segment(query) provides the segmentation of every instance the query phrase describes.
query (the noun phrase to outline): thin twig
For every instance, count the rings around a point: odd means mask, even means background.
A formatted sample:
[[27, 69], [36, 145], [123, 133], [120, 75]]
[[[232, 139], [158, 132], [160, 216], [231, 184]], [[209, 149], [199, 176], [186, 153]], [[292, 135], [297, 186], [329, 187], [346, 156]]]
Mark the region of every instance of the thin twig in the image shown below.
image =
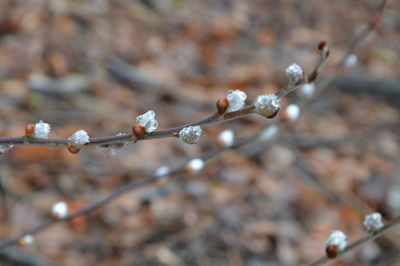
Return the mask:
[[[342, 256], [348, 252], [361, 245], [368, 241], [373, 240], [381, 236], [389, 230], [400, 224], [400, 216], [398, 216], [395, 218], [390, 222], [375, 232], [374, 233], [370, 233], [364, 236], [363, 236], [346, 247], [343, 251], [339, 252], [335, 258], [341, 257]], [[306, 265], [310, 266], [321, 265], [331, 260], [331, 259], [324, 255], [318, 259]]]

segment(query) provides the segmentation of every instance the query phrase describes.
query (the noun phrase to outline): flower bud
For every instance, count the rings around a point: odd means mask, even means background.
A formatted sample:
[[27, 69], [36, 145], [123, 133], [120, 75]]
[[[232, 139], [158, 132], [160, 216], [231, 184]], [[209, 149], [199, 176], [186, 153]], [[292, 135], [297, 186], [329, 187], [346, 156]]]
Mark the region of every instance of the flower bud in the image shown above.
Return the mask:
[[155, 118], [155, 112], [152, 110], [150, 110], [145, 113], [137, 117], [136, 122], [144, 127], [146, 133], [149, 133], [154, 131], [158, 127], [158, 123], [156, 119]]
[[307, 98], [311, 98], [314, 94], [316, 89], [314, 83], [306, 83], [299, 88], [298, 93], [301, 97]]
[[51, 213], [53, 217], [53, 218], [57, 219], [61, 219], [65, 218], [68, 214], [68, 205], [64, 202], [57, 202], [52, 206]]
[[170, 173], [170, 169], [166, 166], [161, 166], [156, 170], [154, 174], [157, 178], [156, 183], [159, 184], [164, 184], [168, 179], [168, 174]]
[[81, 147], [90, 142], [90, 139], [86, 131], [82, 130], [79, 130], [69, 137], [68, 140], [69, 142], [67, 147], [70, 152], [74, 154], [78, 153], [80, 151]]
[[255, 103], [256, 112], [261, 115], [268, 118], [272, 118], [276, 115], [279, 110], [280, 106], [280, 102], [279, 97], [274, 94], [268, 94], [266, 95], [262, 95], [257, 97], [257, 99]]
[[378, 230], [384, 226], [383, 222], [382, 221], [382, 217], [380, 213], [373, 213], [366, 216], [365, 217], [363, 225], [368, 232], [374, 232]]
[[190, 144], [194, 144], [198, 142], [201, 136], [202, 132], [202, 128], [199, 126], [189, 126], [180, 130], [179, 134], [179, 138], [184, 142]]
[[145, 127], [142, 125], [138, 123], [135, 123], [133, 127], [132, 126], [132, 131], [135, 136], [138, 137], [138, 138], [143, 136], [145, 132]]
[[34, 241], [34, 237], [31, 235], [26, 235], [24, 236], [18, 240], [18, 244], [22, 246], [26, 246], [32, 244]]
[[44, 123], [41, 119], [39, 122], [35, 124], [34, 130], [33, 137], [38, 138], [48, 138], [49, 132], [50, 134], [51, 129], [50, 125], [48, 123]]
[[286, 69], [286, 75], [289, 81], [289, 83], [293, 84], [297, 84], [298, 83], [302, 80], [303, 76], [304, 73], [302, 69], [298, 64], [294, 63], [287, 68]]
[[217, 144], [222, 147], [231, 147], [234, 143], [234, 132], [231, 130], [225, 130], [218, 135], [217, 140]]
[[336, 257], [337, 253], [342, 251], [346, 248], [347, 244], [347, 237], [342, 231], [338, 230], [333, 230], [330, 234], [326, 242], [327, 247], [326, 248], [326, 253], [329, 258], [333, 258]]
[[228, 103], [228, 98], [226, 97], [221, 97], [217, 102], [217, 109], [219, 114], [224, 114], [228, 108], [229, 102]]
[[245, 105], [245, 101], [247, 98], [247, 97], [246, 93], [240, 90], [229, 90], [228, 92], [227, 99], [229, 104], [228, 107], [227, 112], [233, 112], [242, 109]]
[[185, 171], [189, 173], [196, 173], [202, 170], [205, 164], [203, 159], [199, 158], [195, 158], [188, 162], [186, 166], [185, 167]]
[[33, 137], [35, 128], [35, 124], [28, 124], [27, 126], [26, 124], [25, 131], [25, 136], [29, 138]]
[[300, 114], [300, 108], [295, 104], [289, 104], [285, 109], [284, 118], [290, 121], [294, 121], [297, 120]]

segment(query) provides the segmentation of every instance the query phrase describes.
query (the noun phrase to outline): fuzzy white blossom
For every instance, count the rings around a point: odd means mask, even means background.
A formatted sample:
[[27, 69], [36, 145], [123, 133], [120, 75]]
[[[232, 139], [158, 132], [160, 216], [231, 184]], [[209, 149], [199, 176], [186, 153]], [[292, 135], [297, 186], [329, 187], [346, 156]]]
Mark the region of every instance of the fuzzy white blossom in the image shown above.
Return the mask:
[[23, 246], [32, 244], [34, 242], [34, 238], [33, 236], [28, 234], [28, 235], [23, 236], [19, 241], [20, 244], [23, 245]]
[[310, 98], [314, 95], [316, 88], [314, 83], [307, 83], [299, 87], [298, 94], [302, 97], [306, 98]]
[[357, 56], [353, 54], [350, 54], [345, 60], [344, 65], [347, 67], [351, 67], [357, 64], [358, 60]]
[[199, 126], [189, 126], [180, 130], [179, 134], [179, 138], [184, 142], [189, 144], [193, 144], [197, 143], [200, 139], [202, 132], [202, 128]]
[[41, 120], [35, 124], [34, 132], [33, 136], [36, 138], [48, 138], [48, 136], [51, 130], [51, 128], [49, 124], [44, 122]]
[[1, 144], [0, 147], [0, 154], [6, 153], [7, 152], [13, 148], [15, 146], [11, 144]]
[[162, 166], [160, 167], [156, 170], [154, 174], [156, 175], [154, 176], [161, 177], [168, 175], [170, 171], [169, 167], [165, 166]]
[[75, 147], [81, 147], [87, 143], [89, 143], [89, 139], [90, 139], [86, 131], [82, 130], [79, 130], [69, 137], [69, 143]]
[[152, 132], [157, 129], [158, 125], [158, 123], [156, 119], [155, 118], [155, 112], [152, 110], [150, 110], [145, 113], [141, 115], [140, 115], [136, 118], [136, 122], [141, 125], [145, 128], [145, 132], [149, 133]]
[[247, 97], [246, 93], [240, 90], [229, 90], [227, 96], [228, 101], [228, 105], [227, 112], [231, 112], [236, 111], [243, 108], [245, 105], [245, 101], [247, 98]]
[[198, 172], [202, 170], [205, 164], [203, 159], [199, 158], [195, 158], [188, 162], [187, 166], [189, 167], [190, 172]]
[[348, 242], [346, 234], [339, 230], [333, 230], [326, 241], [326, 243], [328, 246], [333, 245], [337, 246], [337, 248], [339, 252], [344, 250], [346, 247]]
[[52, 206], [51, 213], [55, 218], [62, 219], [66, 217], [68, 213], [68, 207], [67, 203], [63, 202], [57, 202]]
[[294, 104], [291, 104], [287, 106], [285, 111], [286, 111], [287, 118], [291, 121], [296, 121], [300, 114], [300, 109], [298, 105]]
[[223, 147], [231, 147], [234, 143], [234, 132], [231, 130], [225, 130], [218, 135], [218, 139], [219, 143], [221, 143]]
[[302, 78], [304, 73], [302, 68], [298, 64], [294, 63], [287, 68], [286, 69], [286, 75], [289, 80], [290, 83], [295, 84], [299, 82]]
[[263, 116], [267, 116], [271, 115], [275, 112], [280, 108], [280, 102], [279, 97], [274, 94], [265, 94], [267, 95], [262, 95], [257, 97], [257, 99], [255, 103], [256, 111], [259, 114]]
[[260, 140], [265, 141], [267, 141], [271, 139], [276, 136], [279, 130], [279, 129], [276, 125], [273, 125], [269, 126], [262, 131], [259, 136]]
[[378, 230], [385, 225], [383, 224], [382, 220], [382, 217], [380, 213], [371, 213], [373, 214], [366, 215], [363, 224], [366, 230], [370, 232], [374, 232]]

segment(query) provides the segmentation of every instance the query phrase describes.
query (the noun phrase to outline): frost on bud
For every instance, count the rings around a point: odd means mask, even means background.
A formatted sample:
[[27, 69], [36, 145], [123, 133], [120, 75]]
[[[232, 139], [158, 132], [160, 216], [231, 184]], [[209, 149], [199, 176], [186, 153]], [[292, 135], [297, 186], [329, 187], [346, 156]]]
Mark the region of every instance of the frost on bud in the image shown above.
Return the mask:
[[231, 130], [225, 130], [218, 135], [217, 140], [218, 145], [222, 147], [231, 147], [234, 143], [234, 132]]
[[299, 88], [298, 93], [301, 97], [307, 98], [311, 98], [314, 94], [316, 89], [314, 83], [306, 83]]
[[150, 110], [145, 113], [141, 115], [139, 115], [136, 119], [136, 123], [139, 124], [144, 127], [145, 132], [148, 133], [153, 132], [158, 127], [158, 123], [156, 119], [155, 118], [155, 112], [152, 110]]
[[69, 142], [67, 147], [70, 152], [75, 154], [78, 153], [82, 146], [83, 146], [88, 143], [89, 143], [89, 137], [86, 131], [82, 130], [79, 130], [69, 137], [68, 140]]
[[38, 138], [48, 138], [48, 136], [50, 132], [51, 128], [49, 124], [48, 123], [44, 123], [41, 119], [39, 122], [35, 124], [34, 128], [33, 137]]
[[276, 115], [280, 108], [280, 102], [279, 97], [274, 94], [265, 94], [267, 95], [262, 95], [257, 97], [257, 99], [255, 103], [256, 112], [261, 115], [268, 118], [272, 118]]
[[295, 104], [291, 104], [286, 107], [284, 116], [285, 118], [286, 119], [290, 121], [296, 121], [300, 114], [300, 108]]
[[34, 237], [31, 235], [25, 235], [25, 236], [21, 238], [18, 240], [18, 244], [22, 246], [26, 246], [32, 244], [34, 241]]
[[336, 257], [337, 253], [342, 251], [346, 248], [347, 244], [347, 237], [342, 231], [338, 230], [333, 230], [330, 234], [326, 242], [326, 253], [329, 258], [333, 258]]
[[184, 142], [190, 144], [196, 144], [199, 140], [201, 136], [202, 132], [202, 128], [199, 126], [188, 126], [190, 127], [186, 127], [180, 130], [179, 134], [179, 138]]
[[161, 184], [165, 183], [168, 179], [168, 175], [170, 172], [170, 171], [169, 167], [165, 166], [161, 166], [156, 170], [154, 174], [157, 178], [157, 183]]
[[267, 141], [271, 139], [276, 136], [279, 130], [277, 126], [275, 125], [271, 125], [263, 130], [260, 134], [259, 138], [263, 141]]
[[286, 75], [288, 79], [291, 84], [296, 84], [302, 80], [304, 74], [302, 69], [298, 64], [294, 63], [287, 68], [286, 69]]
[[205, 164], [203, 159], [199, 158], [195, 158], [188, 162], [188, 163], [185, 168], [186, 172], [193, 173], [195, 173], [201, 171], [203, 169], [204, 165]]
[[382, 217], [380, 213], [371, 213], [373, 214], [366, 215], [363, 224], [365, 229], [369, 232], [374, 232], [378, 230], [385, 225], [383, 224], [382, 220]]
[[240, 90], [229, 90], [227, 96], [228, 103], [228, 107], [227, 112], [233, 112], [243, 108], [245, 105], [245, 101], [247, 98], [247, 97], [246, 93]]
[[57, 202], [52, 206], [51, 213], [53, 217], [53, 218], [58, 219], [62, 219], [66, 217], [68, 213], [68, 205], [64, 202]]
[[0, 154], [3, 154], [7, 152], [13, 148], [15, 146], [11, 144], [1, 144], [0, 147]]
[[28, 124], [27, 126], [26, 124], [25, 131], [25, 136], [29, 138], [33, 137], [35, 129], [35, 124]]

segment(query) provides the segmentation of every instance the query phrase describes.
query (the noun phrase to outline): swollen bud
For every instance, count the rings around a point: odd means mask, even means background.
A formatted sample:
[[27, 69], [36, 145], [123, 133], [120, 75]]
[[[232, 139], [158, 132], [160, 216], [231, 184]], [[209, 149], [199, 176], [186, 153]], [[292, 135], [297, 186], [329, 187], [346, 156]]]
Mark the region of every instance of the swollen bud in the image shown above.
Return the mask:
[[35, 129], [35, 124], [28, 124], [27, 126], [26, 124], [25, 131], [25, 136], [29, 138], [33, 137]]
[[145, 127], [142, 125], [138, 123], [135, 123], [133, 127], [132, 126], [132, 131], [134, 135], [138, 138], [143, 136], [145, 132]]
[[227, 97], [224, 96], [224, 97], [219, 98], [217, 102], [217, 109], [219, 114], [224, 114], [228, 108], [229, 104]]

